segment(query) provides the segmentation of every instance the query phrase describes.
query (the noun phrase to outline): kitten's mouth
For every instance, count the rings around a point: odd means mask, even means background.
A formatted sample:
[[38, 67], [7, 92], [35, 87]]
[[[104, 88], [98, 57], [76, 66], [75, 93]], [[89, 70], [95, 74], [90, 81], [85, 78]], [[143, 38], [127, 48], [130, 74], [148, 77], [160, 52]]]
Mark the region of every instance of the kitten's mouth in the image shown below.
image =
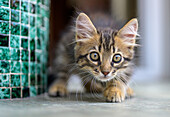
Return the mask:
[[103, 76], [96, 79], [102, 82], [110, 81], [110, 80], [114, 78], [112, 77], [106, 77], [108, 76], [104, 77]]
[[112, 74], [111, 76], [101, 76], [95, 77], [98, 81], [105, 82], [109, 81], [115, 78], [116, 74]]

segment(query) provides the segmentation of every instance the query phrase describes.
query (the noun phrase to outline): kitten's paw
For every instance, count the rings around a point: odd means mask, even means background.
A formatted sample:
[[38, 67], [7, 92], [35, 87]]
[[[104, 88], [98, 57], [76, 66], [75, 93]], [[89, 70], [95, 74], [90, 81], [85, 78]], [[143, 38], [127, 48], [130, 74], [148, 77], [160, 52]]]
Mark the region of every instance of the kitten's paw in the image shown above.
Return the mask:
[[106, 101], [109, 102], [115, 102], [116, 103], [124, 101], [125, 97], [125, 95], [119, 88], [115, 87], [108, 87], [104, 92], [104, 96], [106, 97]]
[[130, 86], [128, 89], [127, 87], [126, 94], [126, 98], [130, 98], [134, 96], [134, 92], [132, 88], [131, 90]]
[[62, 84], [57, 83], [53, 85], [49, 88], [48, 92], [49, 96], [56, 97], [63, 97], [68, 95], [68, 92], [65, 85], [63, 84]]

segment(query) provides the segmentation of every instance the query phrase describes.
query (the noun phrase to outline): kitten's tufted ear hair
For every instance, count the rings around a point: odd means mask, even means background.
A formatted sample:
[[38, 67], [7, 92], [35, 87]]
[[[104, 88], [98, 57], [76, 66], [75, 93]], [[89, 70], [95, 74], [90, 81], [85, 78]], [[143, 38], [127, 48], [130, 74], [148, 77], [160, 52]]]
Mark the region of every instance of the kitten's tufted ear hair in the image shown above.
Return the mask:
[[82, 13], [80, 13], [76, 20], [76, 39], [79, 40], [77, 39], [83, 40], [87, 40], [93, 37], [94, 34], [97, 33], [96, 29], [90, 19], [86, 14]]
[[128, 43], [133, 45], [135, 43], [135, 39], [138, 34], [137, 35], [138, 27], [138, 22], [136, 18], [135, 18], [131, 20], [123, 27], [123, 28], [119, 30], [118, 35], [117, 33], [118, 37], [119, 37], [123, 39], [124, 39], [124, 41]]

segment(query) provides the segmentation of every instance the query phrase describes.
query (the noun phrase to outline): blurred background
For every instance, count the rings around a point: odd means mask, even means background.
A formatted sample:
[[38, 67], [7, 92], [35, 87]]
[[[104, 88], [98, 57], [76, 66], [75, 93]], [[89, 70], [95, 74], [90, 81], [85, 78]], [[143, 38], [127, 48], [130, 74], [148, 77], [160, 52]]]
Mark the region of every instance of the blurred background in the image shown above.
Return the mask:
[[140, 37], [137, 38], [139, 44], [140, 43], [141, 47], [137, 48], [137, 62], [136, 71], [133, 77], [134, 77], [135, 82], [142, 82], [146, 83], [164, 81], [168, 81], [170, 78], [170, 51], [169, 53], [170, 48], [169, 44], [170, 44], [170, 14], [169, 15], [170, 7], [170, 0], [51, 0], [51, 4], [50, 27], [50, 34], [49, 57], [49, 68], [53, 63], [55, 52], [56, 44], [60, 37], [64, 31], [70, 25], [75, 14], [77, 10], [82, 11], [86, 13], [90, 12], [101, 11], [108, 13], [119, 21], [120, 21], [122, 26], [128, 21], [132, 18], [136, 17], [139, 21], [139, 33]]

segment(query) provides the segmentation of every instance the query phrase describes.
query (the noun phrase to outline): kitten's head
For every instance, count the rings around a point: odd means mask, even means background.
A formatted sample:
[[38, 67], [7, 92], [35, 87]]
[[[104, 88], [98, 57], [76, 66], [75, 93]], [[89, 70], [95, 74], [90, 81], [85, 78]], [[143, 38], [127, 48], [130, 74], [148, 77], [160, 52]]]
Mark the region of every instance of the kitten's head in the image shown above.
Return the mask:
[[83, 13], [80, 13], [76, 21], [76, 43], [77, 41], [75, 48], [75, 56], [77, 64], [80, 66], [80, 69], [84, 70], [92, 74], [97, 80], [102, 81], [107, 81], [113, 79], [120, 74], [128, 70], [129, 67], [134, 56], [134, 52], [135, 40], [137, 33], [138, 28], [138, 24], [137, 19], [133, 19], [128, 22], [123, 28], [118, 31], [115, 31], [109, 28], [100, 29], [96, 29], [95, 27], [87, 15]]

